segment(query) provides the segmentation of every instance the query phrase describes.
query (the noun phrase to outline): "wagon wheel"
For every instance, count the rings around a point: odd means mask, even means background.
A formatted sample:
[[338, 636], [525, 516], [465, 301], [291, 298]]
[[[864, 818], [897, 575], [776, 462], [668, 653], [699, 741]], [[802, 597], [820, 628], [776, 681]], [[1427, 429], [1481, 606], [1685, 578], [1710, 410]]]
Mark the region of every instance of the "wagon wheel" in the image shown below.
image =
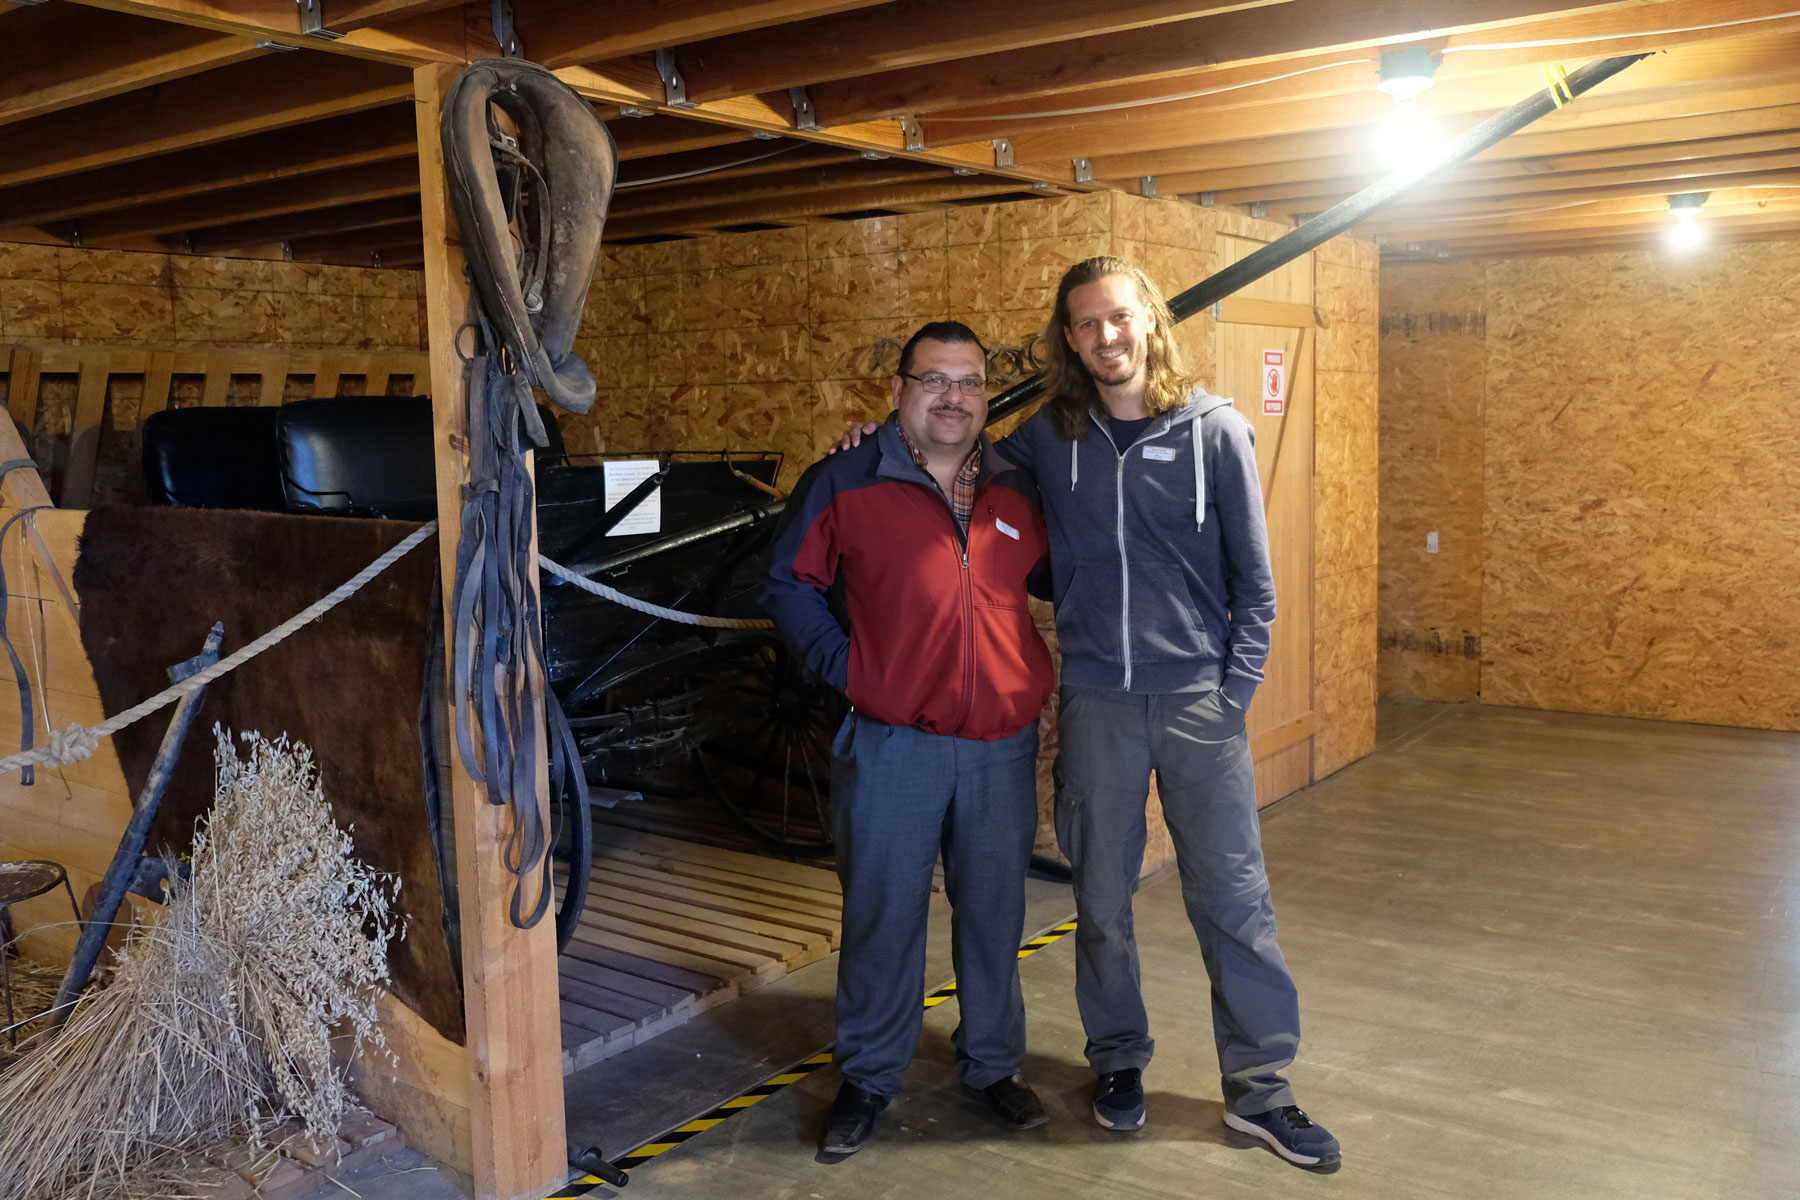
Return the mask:
[[691, 759], [703, 789], [755, 837], [780, 854], [808, 857], [827, 854], [832, 850], [830, 804], [830, 746], [848, 707], [839, 693], [810, 677], [777, 637], [761, 633], [737, 640], [732, 653], [706, 672], [710, 698], [702, 735], [697, 740]]

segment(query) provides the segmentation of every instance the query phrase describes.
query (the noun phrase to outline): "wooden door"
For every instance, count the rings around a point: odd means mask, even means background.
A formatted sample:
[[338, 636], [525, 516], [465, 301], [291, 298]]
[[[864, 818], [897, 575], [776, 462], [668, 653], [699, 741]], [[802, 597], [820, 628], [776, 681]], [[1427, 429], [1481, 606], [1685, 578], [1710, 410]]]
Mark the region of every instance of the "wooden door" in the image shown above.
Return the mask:
[[[1255, 430], [1258, 468], [1264, 496], [1277, 597], [1277, 613], [1265, 681], [1259, 689], [1247, 721], [1255, 761], [1259, 804], [1268, 804], [1312, 782], [1313, 695], [1313, 601], [1312, 588], [1315, 317], [1311, 303], [1311, 259], [1304, 259], [1221, 304], [1215, 323], [1215, 392], [1233, 399], [1236, 410], [1250, 420]], [[1280, 392], [1271, 393], [1269, 370], [1279, 354]], [[1242, 253], [1257, 248], [1247, 241]]]

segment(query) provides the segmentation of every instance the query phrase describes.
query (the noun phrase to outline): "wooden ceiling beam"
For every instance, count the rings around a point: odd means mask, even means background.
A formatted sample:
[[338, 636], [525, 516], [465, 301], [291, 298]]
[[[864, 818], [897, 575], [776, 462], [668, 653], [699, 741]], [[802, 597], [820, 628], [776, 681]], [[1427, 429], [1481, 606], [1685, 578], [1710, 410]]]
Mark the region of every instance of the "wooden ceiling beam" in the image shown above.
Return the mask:
[[[1576, 237], [1496, 239], [1467, 250], [1445, 246], [1445, 260], [1452, 261], [1591, 253], [1613, 253], [1631, 251], [1661, 251], [1674, 260], [1706, 253], [1710, 247], [1776, 240], [1793, 240], [1800, 232], [1800, 218], [1760, 224], [1727, 224], [1707, 230], [1704, 243], [1688, 252], [1669, 247], [1667, 227], [1654, 224], [1638, 224]], [[1383, 254], [1383, 265], [1441, 261], [1434, 256], [1424, 259], [1400, 253]]]
[[170, 83], [156, 89], [86, 105], [11, 126], [5, 136], [6, 152], [0, 159], [0, 187], [93, 169], [391, 104], [410, 95], [410, 77], [379, 64], [325, 55], [279, 54]]
[[191, 235], [191, 247], [181, 247], [194, 254], [218, 254], [261, 244], [300, 241], [308, 238], [353, 232], [417, 220], [421, 212], [419, 196], [413, 195], [362, 203], [323, 208], [201, 230]]
[[1619, 9], [1621, 4], [1572, 5], [1563, 0], [1465, 0], [1440, 27], [1423, 26], [1421, 9], [1374, 0], [1291, 0], [1271, 9], [1246, 9], [1111, 34], [837, 81], [809, 89], [822, 120], [836, 123], [969, 106], [1191, 74], [1200, 66], [1271, 64], [1300, 55], [1365, 50], [1395, 41], [1424, 42], [1458, 33], [1485, 30], [1554, 11]]
[[[1390, 246], [1417, 242], [1430, 246], [1479, 243], [1484, 239], [1579, 234], [1635, 224], [1673, 224], [1664, 196], [1650, 196], [1602, 200], [1573, 209], [1466, 220], [1422, 221], [1384, 230], [1368, 226], [1368, 233], [1384, 233]], [[1733, 189], [1714, 193], [1707, 201], [1701, 220], [1709, 226], [1725, 221], [1744, 222], [1800, 220], [1800, 185], [1774, 190]]]
[[[1539, 197], [1589, 192], [1601, 189], [1658, 187], [1676, 191], [1704, 188], [1706, 179], [1727, 175], [1778, 170], [1800, 163], [1800, 132], [1783, 135], [1786, 144], [1754, 154], [1648, 162], [1641, 165], [1508, 178], [1503, 180], [1455, 180], [1419, 186], [1407, 194], [1403, 202], [1406, 207], [1438, 206], [1487, 202], [1500, 203], [1512, 197]], [[1278, 212], [1318, 212], [1360, 189], [1366, 181], [1352, 181], [1329, 187], [1293, 185], [1273, 195], [1258, 187], [1213, 191], [1214, 203], [1229, 205], [1260, 201]]]
[[552, 69], [651, 52], [696, 41], [744, 34], [757, 29], [814, 19], [881, 4], [887, 0], [620, 0], [604, 5], [564, 5], [563, 9], [522, 14], [519, 19], [521, 38], [528, 38], [531, 57]]
[[392, 246], [404, 245], [421, 241], [420, 219], [416, 216], [360, 230], [290, 240], [291, 252], [296, 260], [309, 261], [330, 254], [365, 254]]
[[[1570, 175], [1664, 165], [1672, 166], [1715, 158], [1764, 153], [1800, 146], [1800, 116], [1799, 112], [1790, 127], [1772, 132], [1568, 154], [1555, 154], [1465, 163], [1453, 170], [1444, 183], [1423, 185], [1434, 189], [1453, 186], [1508, 191], [1527, 185], [1554, 188], [1559, 180]], [[1381, 172], [1363, 155], [1343, 155], [1327, 158], [1158, 176], [1159, 191], [1166, 194], [1212, 192], [1219, 203], [1283, 200], [1304, 195], [1350, 194], [1381, 177]], [[1121, 187], [1136, 182], [1119, 179]]]
[[95, 170], [0, 190], [0, 227], [49, 223], [274, 180], [300, 178], [313, 173], [416, 157], [416, 124], [410, 103], [373, 112], [334, 118], [301, 127], [170, 154], [140, 162]]
[[323, 27], [339, 33], [347, 33], [376, 24], [389, 25], [408, 19], [445, 10], [464, 7], [469, 0], [320, 0]]
[[[1375, 84], [1379, 47], [1356, 50], [1337, 49], [1287, 58], [1279, 63], [1219, 64], [1153, 80], [1072, 91], [1061, 77], [1042, 81], [1039, 94], [947, 111], [938, 97], [920, 111], [928, 137], [936, 130], [969, 140], [1068, 125], [1079, 118], [1040, 117], [1035, 114], [1080, 109], [1106, 109], [1089, 120], [1118, 121], [1164, 109], [1176, 97], [1206, 92], [1234, 97], [1221, 103], [1263, 103], [1364, 91]], [[1784, 0], [1668, 0], [1652, 6], [1527, 21], [1503, 28], [1429, 38], [1424, 43], [1441, 54], [1438, 82], [1527, 66], [1536, 67], [1578, 53], [1582, 61], [1619, 54], [1671, 50], [1697, 42], [1716, 42], [1800, 30], [1800, 18]], [[1758, 19], [1756, 24], [1718, 29], [1720, 21]], [[1646, 28], [1668, 31], [1645, 36]], [[1573, 46], [1545, 45], [1574, 40]]]
[[[1071, 160], [1076, 157], [1117, 156], [1169, 150], [1182, 146], [1284, 134], [1314, 134], [1323, 145], [1330, 130], [1336, 137], [1336, 154], [1374, 137], [1374, 128], [1394, 110], [1392, 99], [1372, 89], [1355, 95], [1270, 105], [1217, 106], [1206, 111], [1158, 114], [1103, 128], [1077, 128], [1019, 135], [1011, 141], [1020, 166], [1055, 179], [1072, 178]], [[1800, 60], [1790, 46], [1782, 69], [1735, 79], [1721, 86], [1715, 75], [1684, 59], [1654, 58], [1640, 62], [1595, 91], [1533, 124], [1530, 129], [1543, 132], [1601, 127], [1618, 123], [1793, 103], [1800, 77], [1790, 64]], [[1542, 77], [1525, 72], [1456, 82], [1434, 91], [1434, 115], [1445, 138], [1492, 115], [1543, 84]], [[1122, 174], [1112, 162], [1105, 162], [1104, 177]]]
[[940, 180], [945, 176], [941, 168], [899, 160], [874, 163], [852, 162], [767, 176], [726, 188], [710, 184], [702, 190], [662, 191], [645, 194], [620, 193], [615, 196], [608, 220], [627, 220], [639, 216], [694, 208], [697, 198], [709, 206], [732, 204], [753, 205], [769, 200], [811, 194], [829, 195], [837, 189]]
[[675, 54], [691, 99], [701, 102], [802, 86], [813, 88], [832, 81], [951, 61], [1006, 54], [1045, 44], [1140, 29], [1169, 22], [1182, 22], [1208, 12], [1262, 9], [1265, 21], [1279, 21], [1280, 0], [1195, 5], [1194, 0], [1118, 0], [1102, 7], [1089, 0], [1040, 0], [1024, 7], [1013, 0], [912, 0], [734, 36], [712, 37], [680, 48]]
[[248, 38], [160, 23], [115, 17], [68, 5], [43, 5], [7, 22], [5, 40], [0, 45], [0, 125], [13, 123], [264, 55]]
[[774, 174], [807, 167], [852, 161], [856, 156], [838, 148], [793, 141], [767, 141], [753, 147], [738, 144], [683, 153], [631, 160], [629, 169], [622, 167], [615, 188], [617, 196], [654, 193], [662, 190], [707, 187], [726, 180]]
[[[685, 109], [671, 109], [664, 105], [659, 82], [654, 95], [644, 73], [616, 69], [618, 63], [607, 63], [604, 71], [587, 66], [561, 68], [556, 74], [583, 95], [600, 104], [625, 104], [658, 112], [683, 121], [715, 125], [745, 133], [759, 132], [886, 157], [902, 158], [953, 168], [973, 168], [992, 175], [1017, 179], [1027, 185], [1044, 180], [1030, 170], [996, 167], [994, 146], [984, 141], [908, 149], [898, 123], [887, 121], [799, 130], [790, 98], [784, 94], [738, 97]], [[1058, 184], [1072, 191], [1095, 190], [1091, 185]], [[608, 123], [615, 132], [628, 126], [624, 120]]]
[[622, 118], [607, 122], [621, 162], [664, 155], [676, 154], [747, 142], [752, 139], [752, 133], [720, 124], [688, 120], [666, 115], [653, 115], [648, 117]]
[[798, 219], [885, 208], [894, 205], [965, 200], [1016, 192], [1023, 186], [1014, 180], [991, 179], [978, 181], [952, 181], [845, 188], [826, 194], [773, 199], [756, 204], [698, 205], [686, 210], [608, 222], [605, 233], [609, 241], [674, 231]]
[[[336, 39], [311, 38], [301, 32], [299, 7], [291, 0], [73, 0], [85, 6], [147, 18], [324, 51], [337, 56], [365, 58], [411, 68], [433, 62], [463, 63], [471, 60], [464, 14], [459, 7], [427, 12], [391, 24], [355, 29]], [[480, 52], [492, 45], [491, 36]]]
[[[1763, 171], [1730, 172], [1679, 179], [1588, 188], [1577, 192], [1486, 197], [1450, 202], [1424, 202], [1384, 209], [1358, 227], [1369, 233], [1418, 228], [1426, 224], [1463, 222], [1487, 219], [1504, 222], [1516, 214], [1528, 215], [1546, 212], [1600, 211], [1609, 202], [1645, 203], [1666, 206], [1666, 196], [1686, 192], [1723, 192], [1739, 189], [1800, 187], [1800, 154], [1783, 156], [1787, 162]], [[1269, 210], [1273, 213], [1321, 211], [1315, 208], [1289, 210], [1285, 206]]]
[[[1750, 105], [1751, 97], [1736, 96], [1745, 106], [1724, 111], [1685, 115], [1615, 113], [1616, 122], [1599, 126], [1545, 131], [1535, 125], [1510, 137], [1472, 160], [1472, 165], [1540, 160], [1553, 163], [1557, 156], [1652, 146], [1676, 146], [1693, 141], [1800, 128], [1800, 103]], [[1096, 179], [1130, 180], [1153, 174], [1160, 180], [1186, 174], [1209, 175], [1215, 172], [1258, 169], [1264, 164], [1304, 164], [1316, 161], [1337, 161], [1357, 167], [1367, 165], [1367, 153], [1345, 154], [1346, 140], [1342, 131], [1333, 129], [1246, 138], [1172, 149], [1095, 157], [1092, 161]], [[1203, 184], [1195, 187], [1162, 188], [1166, 191], [1211, 190]], [[1230, 186], [1242, 186], [1241, 176]]]
[[100, 245], [126, 238], [177, 233], [280, 216], [324, 207], [380, 200], [416, 194], [420, 183], [415, 159], [400, 159], [370, 166], [360, 166], [248, 186], [205, 196], [137, 206], [80, 220], [83, 243]]

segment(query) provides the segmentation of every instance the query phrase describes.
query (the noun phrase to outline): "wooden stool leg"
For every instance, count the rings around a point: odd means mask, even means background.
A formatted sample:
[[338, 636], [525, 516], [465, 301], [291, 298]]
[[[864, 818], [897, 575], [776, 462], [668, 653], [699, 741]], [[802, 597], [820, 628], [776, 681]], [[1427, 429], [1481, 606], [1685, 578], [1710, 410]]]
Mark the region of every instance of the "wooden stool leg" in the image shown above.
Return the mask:
[[83, 924], [83, 919], [69, 880], [65, 872], [62, 879], [62, 883], [69, 898], [76, 923], [79, 928]]

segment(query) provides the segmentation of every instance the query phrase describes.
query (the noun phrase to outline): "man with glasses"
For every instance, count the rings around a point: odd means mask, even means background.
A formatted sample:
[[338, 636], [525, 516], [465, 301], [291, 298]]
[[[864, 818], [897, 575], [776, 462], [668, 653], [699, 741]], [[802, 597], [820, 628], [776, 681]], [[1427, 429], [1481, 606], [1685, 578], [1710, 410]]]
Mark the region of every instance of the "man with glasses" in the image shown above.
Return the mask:
[[777, 627], [812, 671], [845, 693], [853, 707], [834, 742], [831, 778], [837, 868], [844, 896], [838, 981], [836, 1058], [844, 1077], [821, 1142], [821, 1161], [834, 1161], [866, 1144], [878, 1115], [897, 1093], [921, 1031], [927, 918], [934, 864], [943, 857], [961, 1021], [954, 1035], [957, 1075], [1012, 1129], [1040, 1126], [1048, 1117], [1020, 1073], [1026, 1029], [1016, 956], [1024, 921], [1024, 879], [1036, 831], [1035, 770], [1038, 716], [1053, 687], [1051, 659], [1028, 608], [1028, 585], [1047, 586], [1048, 540], [1031, 480], [995, 452], [982, 432], [987, 410], [984, 348], [971, 330], [957, 322], [932, 322], [906, 343], [892, 386], [895, 412], [859, 449], [822, 460], [802, 475], [774, 535], [761, 598]]

